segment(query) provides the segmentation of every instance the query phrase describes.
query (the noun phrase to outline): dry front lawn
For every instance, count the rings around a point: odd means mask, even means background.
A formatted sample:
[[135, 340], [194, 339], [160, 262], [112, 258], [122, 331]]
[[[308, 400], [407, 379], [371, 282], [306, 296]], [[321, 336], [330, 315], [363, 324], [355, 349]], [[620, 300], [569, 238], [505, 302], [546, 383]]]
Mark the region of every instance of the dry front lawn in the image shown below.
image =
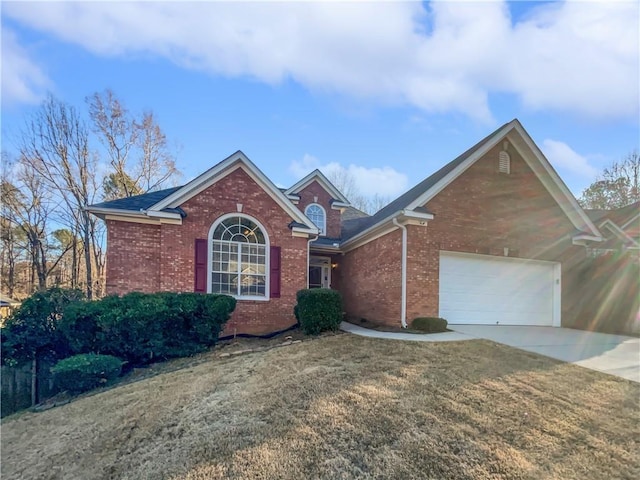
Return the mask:
[[348, 335], [337, 335], [264, 352], [215, 359], [105, 391], [41, 413], [27, 413], [8, 418], [2, 424], [2, 479], [13, 479], [291, 479], [420, 478], [455, 479], [640, 479], [639, 385], [627, 381], [484, 341], [433, 344], [370, 339]]

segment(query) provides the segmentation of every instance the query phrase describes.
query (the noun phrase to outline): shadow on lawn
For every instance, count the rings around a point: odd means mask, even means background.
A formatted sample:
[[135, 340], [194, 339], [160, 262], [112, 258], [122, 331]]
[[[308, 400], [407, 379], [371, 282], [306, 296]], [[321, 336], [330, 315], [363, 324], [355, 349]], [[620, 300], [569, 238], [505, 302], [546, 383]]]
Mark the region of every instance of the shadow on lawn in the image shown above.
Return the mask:
[[[544, 357], [486, 341], [429, 344], [360, 338], [347, 342], [337, 336], [307, 349], [299, 345], [288, 350], [268, 352], [249, 374], [245, 392], [235, 405], [238, 416], [252, 421], [239, 423], [230, 437], [221, 440], [213, 431], [209, 443], [192, 453], [196, 465], [176, 478], [205, 478], [210, 475], [228, 478], [244, 478], [258, 475], [267, 478], [352, 478], [364, 476], [406, 478], [483, 478], [497, 475], [509, 478], [572, 477], [574, 473], [598, 467], [601, 475], [621, 478], [634, 470], [626, 423], [634, 416], [634, 397], [640, 391], [635, 385]], [[233, 370], [236, 360], [231, 360], [224, 366]], [[603, 456], [609, 459], [596, 465], [592, 463]], [[613, 424], [615, 428], [602, 430], [605, 425]], [[609, 401], [621, 408], [614, 410]]]

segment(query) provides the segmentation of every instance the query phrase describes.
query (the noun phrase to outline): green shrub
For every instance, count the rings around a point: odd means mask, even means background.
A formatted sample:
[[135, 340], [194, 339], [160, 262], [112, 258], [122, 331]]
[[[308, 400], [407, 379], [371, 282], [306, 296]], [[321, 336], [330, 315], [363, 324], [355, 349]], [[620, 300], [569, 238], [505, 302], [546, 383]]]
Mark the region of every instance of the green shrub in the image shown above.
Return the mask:
[[413, 320], [411, 324], [411, 328], [417, 330], [423, 331], [429, 333], [434, 333], [445, 332], [447, 329], [447, 320], [442, 318], [434, 317], [418, 317]]
[[147, 294], [134, 292], [121, 296], [109, 296], [97, 301], [72, 306], [66, 311], [60, 327], [66, 337], [73, 353], [85, 353], [94, 352], [111, 355], [124, 359], [132, 365], [146, 364], [155, 359], [163, 359], [188, 355], [201, 351], [215, 344], [224, 326], [235, 308], [236, 300], [229, 296], [192, 293], [174, 293], [166, 292]]
[[306, 334], [316, 335], [323, 331], [331, 330], [333, 331], [337, 330], [342, 320], [342, 300], [339, 292], [329, 289], [305, 289], [297, 292], [297, 304], [294, 308], [294, 313], [300, 324], [302, 331]]
[[61, 360], [51, 368], [55, 384], [64, 390], [68, 390], [74, 393], [80, 393], [97, 387], [104, 384], [110, 380], [117, 378], [120, 374], [123, 363], [120, 359], [108, 355], [86, 354], [80, 354]]
[[62, 358], [69, 355], [69, 348], [65, 336], [59, 331], [59, 324], [64, 313], [69, 306], [73, 304], [83, 303], [84, 295], [80, 290], [72, 289], [64, 289], [56, 287], [37, 292], [26, 299], [21, 305], [6, 321], [2, 329], [2, 347], [3, 361], [9, 365], [43, 357]]

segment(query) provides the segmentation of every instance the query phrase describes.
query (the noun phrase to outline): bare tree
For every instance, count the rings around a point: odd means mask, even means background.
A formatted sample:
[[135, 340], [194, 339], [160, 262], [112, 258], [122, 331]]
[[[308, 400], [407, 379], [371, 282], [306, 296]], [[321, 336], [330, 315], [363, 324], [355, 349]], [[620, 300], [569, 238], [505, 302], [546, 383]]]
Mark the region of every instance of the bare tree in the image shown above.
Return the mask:
[[361, 192], [357, 186], [353, 174], [348, 170], [341, 167], [324, 172], [327, 178], [350, 202], [356, 208], [369, 214], [373, 214], [390, 202], [389, 197], [383, 196], [378, 194], [368, 197]]
[[586, 208], [597, 209], [612, 209], [622, 207], [640, 200], [640, 154], [638, 150], [634, 150], [621, 160], [613, 162], [609, 167], [604, 169], [603, 173], [588, 188], [584, 190], [580, 199], [581, 205]]
[[[25, 236], [31, 264], [31, 288], [37, 284], [39, 289], [44, 289], [47, 285], [47, 278], [49, 270], [47, 264], [47, 230], [51, 206], [49, 200], [49, 194], [42, 180], [35, 172], [20, 161], [14, 169], [13, 182], [3, 178], [1, 186], [1, 199], [6, 220], [9, 225], [15, 225]], [[15, 240], [15, 234], [10, 240]]]
[[26, 125], [20, 138], [19, 146], [22, 158], [60, 200], [65, 206], [66, 212], [71, 215], [79, 231], [82, 243], [86, 278], [86, 292], [89, 299], [93, 297], [93, 278], [91, 242], [93, 224], [86, 207], [94, 201], [97, 193], [96, 168], [96, 159], [89, 153], [88, 132], [75, 108], [54, 98], [50, 94]]
[[160, 189], [166, 182], [172, 182], [173, 186], [180, 175], [176, 167], [174, 157], [169, 151], [166, 136], [156, 121], [152, 112], [148, 111], [143, 114], [140, 122], [135, 124], [138, 130], [138, 146], [140, 151], [137, 164], [131, 171], [131, 175], [136, 184], [145, 192], [156, 190]]
[[106, 200], [131, 196], [159, 189], [168, 184], [174, 184], [179, 176], [174, 157], [169, 149], [166, 136], [156, 121], [153, 112], [144, 112], [139, 119], [133, 116], [110, 89], [100, 93], [95, 93], [87, 99], [93, 130], [105, 148], [113, 172], [106, 177], [103, 186]]

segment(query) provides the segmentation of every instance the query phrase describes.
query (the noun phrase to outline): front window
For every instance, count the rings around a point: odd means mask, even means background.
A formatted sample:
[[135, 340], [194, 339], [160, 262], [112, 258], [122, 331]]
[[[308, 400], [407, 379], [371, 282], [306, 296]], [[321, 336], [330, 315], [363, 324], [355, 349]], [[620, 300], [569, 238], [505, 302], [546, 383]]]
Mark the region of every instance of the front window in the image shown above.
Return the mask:
[[320, 231], [320, 235], [324, 235], [326, 230], [326, 217], [324, 209], [320, 205], [316, 204], [311, 204], [306, 207], [305, 211], [305, 215], [309, 218]]
[[243, 216], [235, 215], [224, 219], [215, 227], [212, 237], [212, 249], [211, 292], [232, 295], [238, 297], [266, 297], [266, 286], [267, 282], [266, 263], [267, 240], [264, 233], [256, 222]]

